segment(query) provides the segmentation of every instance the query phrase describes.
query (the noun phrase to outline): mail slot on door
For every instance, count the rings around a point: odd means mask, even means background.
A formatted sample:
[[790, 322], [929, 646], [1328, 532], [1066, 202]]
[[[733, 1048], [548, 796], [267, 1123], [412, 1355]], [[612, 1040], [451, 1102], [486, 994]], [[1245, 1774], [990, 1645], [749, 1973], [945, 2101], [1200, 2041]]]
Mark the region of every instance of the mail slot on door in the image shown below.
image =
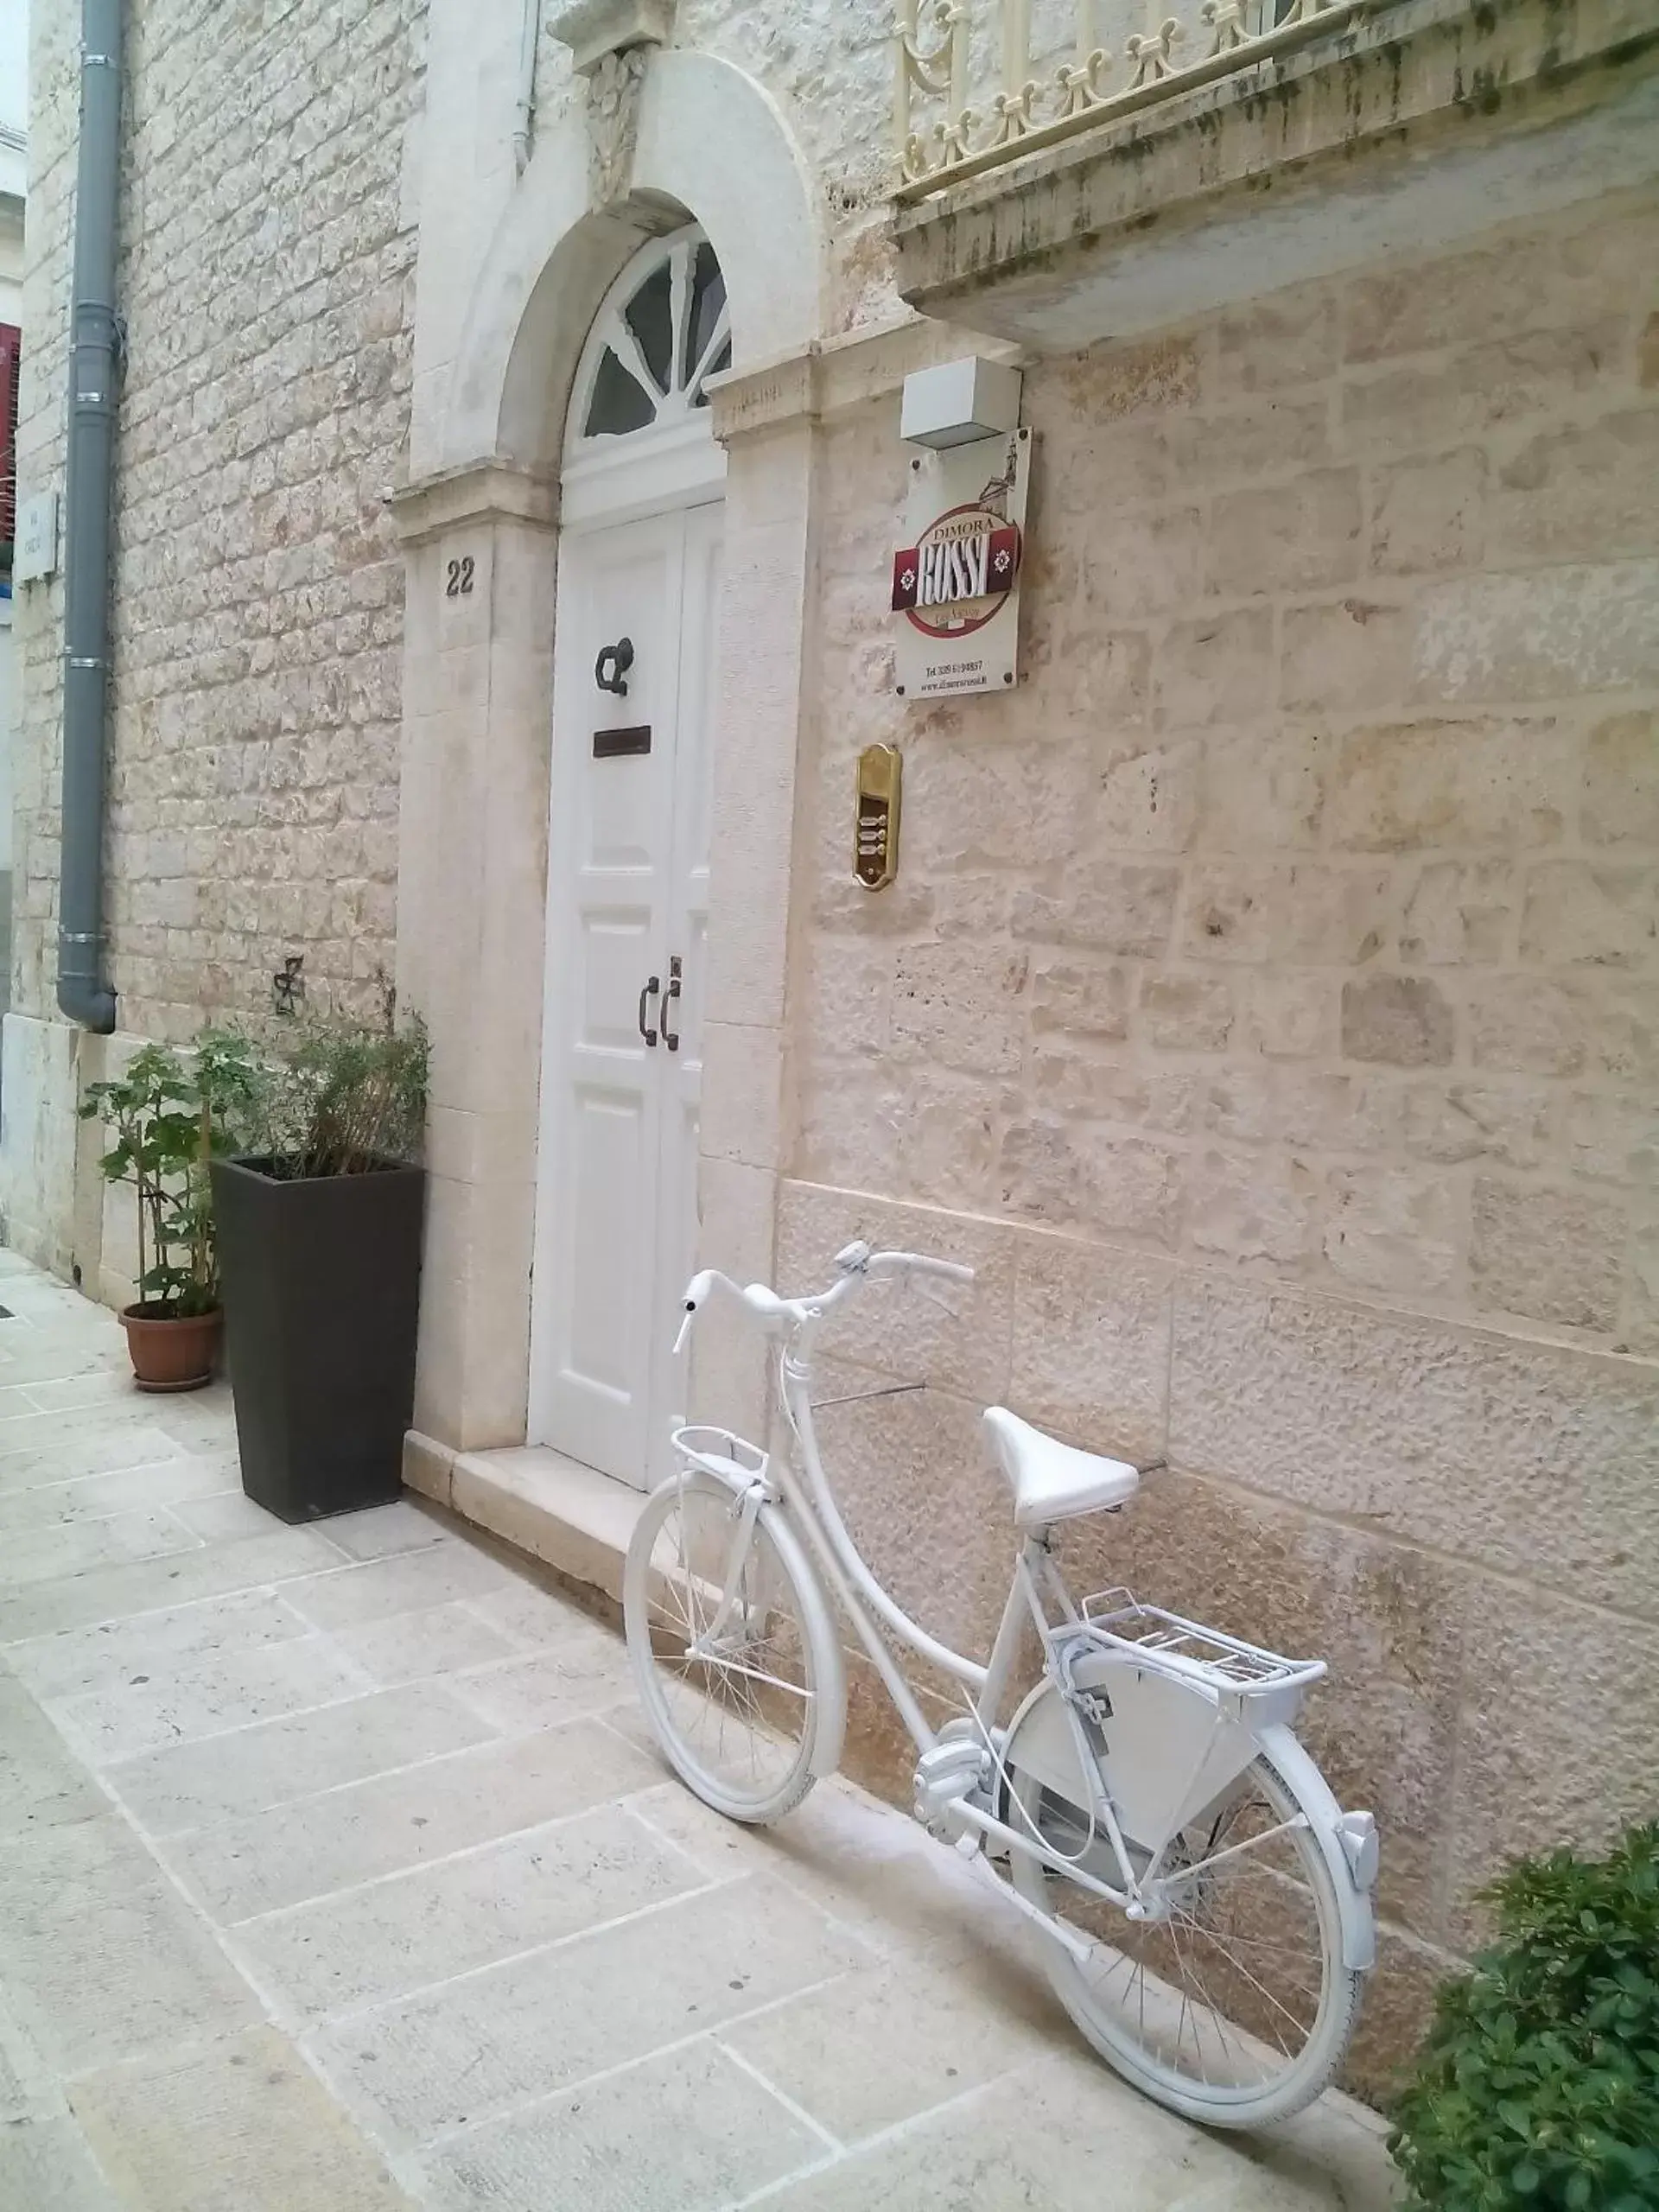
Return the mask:
[[874, 744], [862, 751], [858, 761], [854, 873], [867, 889], [876, 890], [892, 882], [897, 871], [901, 790], [901, 757], [896, 747]]
[[650, 753], [652, 747], [652, 730], [649, 725], [601, 729], [594, 732], [592, 742], [593, 758], [605, 759]]

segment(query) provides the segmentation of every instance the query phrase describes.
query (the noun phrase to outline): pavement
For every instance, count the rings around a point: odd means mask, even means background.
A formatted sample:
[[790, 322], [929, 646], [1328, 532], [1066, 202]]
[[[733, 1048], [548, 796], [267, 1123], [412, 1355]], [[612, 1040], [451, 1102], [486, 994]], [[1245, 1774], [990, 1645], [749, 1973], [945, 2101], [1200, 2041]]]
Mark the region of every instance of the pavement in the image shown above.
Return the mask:
[[1338, 2098], [1267, 2138], [1208, 2136], [1146, 2102], [1088, 2055], [1046, 1989], [1027, 1924], [955, 1856], [850, 1785], [826, 1783], [776, 1832], [736, 1828], [668, 1779], [640, 1726], [619, 1636], [572, 1599], [435, 1512], [405, 1503], [299, 1529], [278, 1523], [241, 1494], [228, 1390], [155, 1399], [134, 1392], [114, 1317], [10, 1255], [0, 1254], [0, 2212], [709, 2212], [752, 2205], [800, 2212], [1370, 2212], [1393, 2200], [1376, 2124]]

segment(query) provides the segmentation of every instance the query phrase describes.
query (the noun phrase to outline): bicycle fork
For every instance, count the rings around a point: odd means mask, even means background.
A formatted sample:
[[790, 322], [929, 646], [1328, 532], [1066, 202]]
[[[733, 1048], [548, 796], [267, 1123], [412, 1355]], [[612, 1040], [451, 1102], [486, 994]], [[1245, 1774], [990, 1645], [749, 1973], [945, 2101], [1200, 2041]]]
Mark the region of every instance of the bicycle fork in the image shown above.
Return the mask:
[[761, 1507], [769, 1501], [768, 1486], [758, 1480], [748, 1483], [736, 1502], [738, 1523], [726, 1563], [721, 1598], [712, 1620], [687, 1646], [687, 1657], [714, 1663], [719, 1657], [715, 1649], [724, 1637], [741, 1601], [739, 1596]]

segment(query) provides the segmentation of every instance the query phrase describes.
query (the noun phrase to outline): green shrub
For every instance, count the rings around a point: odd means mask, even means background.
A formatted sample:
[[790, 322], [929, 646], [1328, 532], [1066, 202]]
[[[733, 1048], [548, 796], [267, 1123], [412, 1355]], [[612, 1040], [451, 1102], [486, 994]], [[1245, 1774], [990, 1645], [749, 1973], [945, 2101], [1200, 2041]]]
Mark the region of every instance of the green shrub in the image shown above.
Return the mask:
[[266, 1064], [255, 1135], [250, 1147], [270, 1160], [270, 1172], [284, 1176], [325, 1177], [367, 1172], [387, 1160], [418, 1160], [424, 1135], [429, 1052], [426, 1030], [418, 1017], [398, 1022], [389, 998], [385, 1018], [375, 1025], [336, 1020], [311, 1020], [295, 1030], [278, 1058]]
[[429, 1044], [421, 1017], [400, 1015], [391, 984], [380, 977], [378, 1016], [364, 1021], [334, 1016], [284, 1017], [253, 1033], [204, 1033], [226, 1056], [235, 1063], [242, 1083], [235, 1122], [235, 1150], [259, 1160], [266, 1172], [280, 1179], [329, 1177], [369, 1172], [386, 1162], [420, 1160], [426, 1116]]
[[1586, 1863], [1566, 1850], [1516, 1864], [1484, 1894], [1495, 1910], [1498, 1940], [1477, 1957], [1471, 1974], [1445, 1984], [1411, 2083], [1397, 2104], [1390, 2146], [1411, 2187], [1411, 2204], [1459, 2212], [1659, 2212], [1659, 1823], [1631, 1828], [1605, 1859]]

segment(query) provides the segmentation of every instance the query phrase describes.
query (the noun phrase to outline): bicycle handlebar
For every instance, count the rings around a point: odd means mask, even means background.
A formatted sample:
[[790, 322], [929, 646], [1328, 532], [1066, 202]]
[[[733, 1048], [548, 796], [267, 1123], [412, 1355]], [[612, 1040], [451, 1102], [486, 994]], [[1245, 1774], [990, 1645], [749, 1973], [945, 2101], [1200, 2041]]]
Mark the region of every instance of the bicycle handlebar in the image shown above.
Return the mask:
[[716, 1291], [738, 1301], [772, 1335], [817, 1321], [871, 1280], [923, 1277], [967, 1284], [976, 1280], [973, 1268], [923, 1255], [898, 1252], [874, 1252], [862, 1242], [849, 1245], [836, 1256], [839, 1279], [823, 1293], [787, 1300], [763, 1284], [741, 1285], [718, 1270], [706, 1269], [693, 1277], [684, 1294], [684, 1315], [673, 1350], [681, 1351], [700, 1309]]

